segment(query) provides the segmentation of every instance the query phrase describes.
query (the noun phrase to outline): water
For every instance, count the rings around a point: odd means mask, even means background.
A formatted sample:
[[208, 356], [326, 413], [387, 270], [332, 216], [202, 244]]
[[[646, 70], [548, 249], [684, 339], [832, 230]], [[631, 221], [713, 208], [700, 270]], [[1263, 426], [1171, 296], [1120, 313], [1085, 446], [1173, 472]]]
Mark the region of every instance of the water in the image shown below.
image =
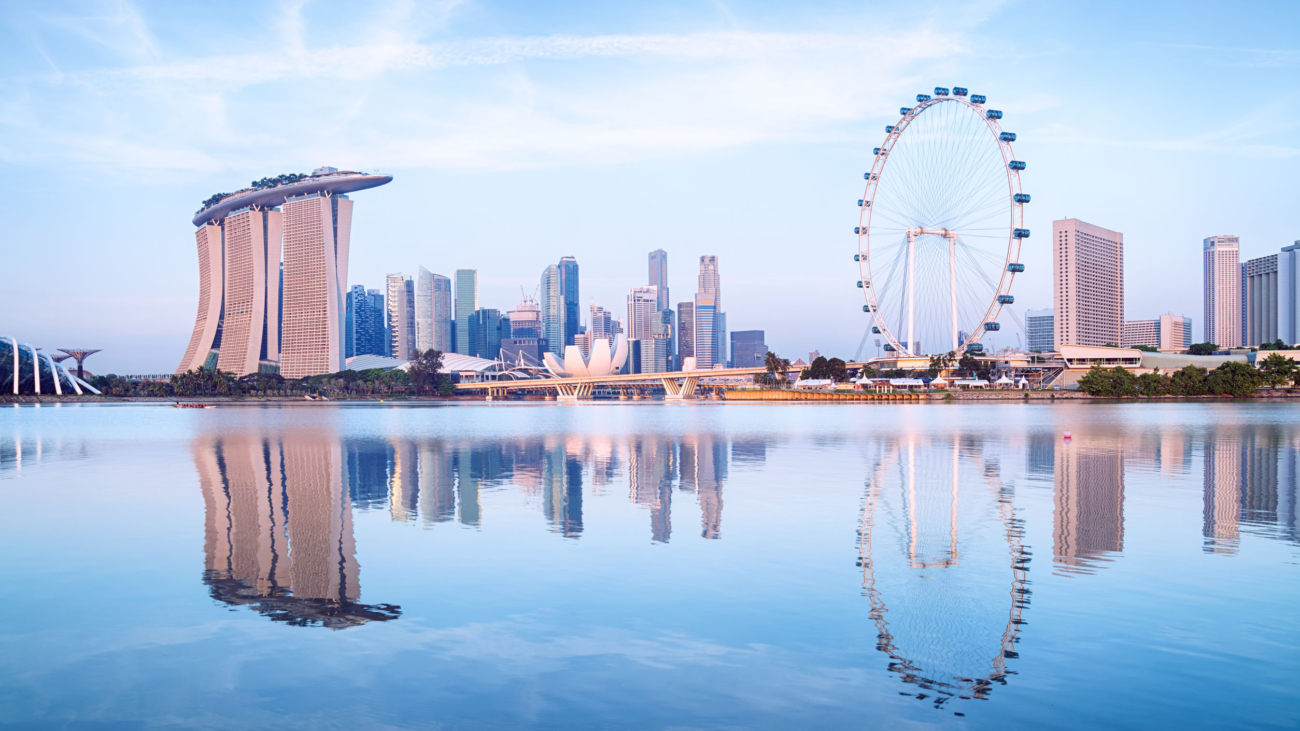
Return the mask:
[[1073, 728], [1296, 728], [1300, 715], [1300, 546], [1296, 512], [1300, 412], [1288, 404], [1082, 404], [1058, 405], [508, 404], [420, 408], [377, 405], [254, 405], [183, 411], [150, 404], [0, 408], [0, 728], [530, 728], [763, 729], [927, 726]]

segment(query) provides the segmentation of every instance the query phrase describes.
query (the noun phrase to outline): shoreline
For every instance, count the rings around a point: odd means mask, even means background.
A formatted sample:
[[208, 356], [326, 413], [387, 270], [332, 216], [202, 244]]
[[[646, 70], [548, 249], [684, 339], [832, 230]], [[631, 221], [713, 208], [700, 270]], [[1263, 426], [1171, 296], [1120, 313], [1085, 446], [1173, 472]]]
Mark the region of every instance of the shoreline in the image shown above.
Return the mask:
[[[1210, 395], [1198, 396], [1140, 396], [1129, 398], [1093, 397], [1079, 391], [1003, 391], [935, 393], [897, 394], [891, 399], [834, 398], [836, 392], [778, 392], [792, 395], [770, 398], [751, 396], [718, 399], [700, 398], [695, 403], [722, 404], [728, 403], [767, 404], [943, 404], [1004, 402], [1023, 403], [1051, 403], [1063, 401], [1134, 402], [1225, 401], [1242, 402], [1246, 401], [1267, 402], [1300, 400], [1300, 389], [1286, 389], [1275, 392], [1260, 392], [1248, 397]], [[326, 400], [314, 400], [290, 396], [131, 397], [56, 395], [20, 395], [0, 394], [0, 404], [113, 404], [117, 403], [226, 405], [233, 404], [289, 403], [309, 405], [351, 404], [444, 405], [486, 403], [499, 404], [523, 403], [556, 404], [565, 403], [534, 396], [524, 398], [487, 401], [486, 396], [426, 397], [399, 397], [384, 398], [360, 396]], [[639, 405], [666, 402], [661, 397], [633, 401], [621, 401], [617, 399], [595, 399], [578, 403], [605, 403]]]

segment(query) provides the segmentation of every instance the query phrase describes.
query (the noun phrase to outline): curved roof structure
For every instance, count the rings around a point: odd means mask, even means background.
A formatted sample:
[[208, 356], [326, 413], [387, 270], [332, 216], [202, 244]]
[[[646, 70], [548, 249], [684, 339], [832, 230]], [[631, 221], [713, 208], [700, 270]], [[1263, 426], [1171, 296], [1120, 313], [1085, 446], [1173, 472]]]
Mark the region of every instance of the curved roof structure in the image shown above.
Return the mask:
[[26, 395], [30, 394], [61, 395], [84, 395], [88, 393], [101, 393], [83, 380], [78, 378], [48, 354], [40, 352], [30, 344], [20, 343], [11, 337], [0, 335], [0, 394]]
[[392, 176], [372, 175], [350, 171], [340, 171], [311, 176], [297, 182], [266, 189], [246, 189], [228, 196], [196, 214], [192, 223], [197, 227], [209, 222], [221, 221], [232, 211], [255, 205], [266, 208], [282, 205], [286, 199], [314, 193], [327, 192], [333, 194], [343, 194], [376, 187], [392, 182]]

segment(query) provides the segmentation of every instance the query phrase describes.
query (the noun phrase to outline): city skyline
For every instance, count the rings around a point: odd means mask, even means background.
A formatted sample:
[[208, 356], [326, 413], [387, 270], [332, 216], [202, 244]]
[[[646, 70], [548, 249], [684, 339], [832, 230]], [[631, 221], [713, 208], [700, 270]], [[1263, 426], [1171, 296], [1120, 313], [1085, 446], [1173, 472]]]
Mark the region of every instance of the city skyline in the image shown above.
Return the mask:
[[[0, 222], [15, 239], [42, 243], [10, 252], [14, 265], [0, 273], [8, 331], [41, 345], [96, 339], [98, 372], [170, 371], [192, 330], [198, 269], [184, 218], [198, 200], [271, 170], [307, 171], [321, 162], [400, 173], [401, 182], [358, 208], [349, 283], [375, 284], [402, 261], [444, 272], [470, 267], [495, 270], [482, 280], [483, 299], [503, 305], [557, 255], [571, 254], [584, 263], [584, 304], [613, 305], [642, 280], [639, 253], [661, 248], [674, 252], [668, 278], [684, 287], [696, 252], [712, 252], [728, 261], [730, 329], [764, 328], [777, 352], [850, 354], [862, 334], [846, 258], [861, 173], [899, 102], [936, 84], [965, 84], [998, 101], [1032, 161], [1027, 227], [1043, 233], [1051, 220], [1072, 215], [1125, 233], [1129, 239], [1126, 320], [1201, 311], [1195, 243], [1223, 231], [1240, 237], [1243, 260], [1271, 254], [1300, 238], [1288, 205], [1300, 184], [1286, 172], [1295, 154], [1296, 99], [1278, 94], [1296, 65], [1294, 5], [1274, 5], [1276, 22], [1263, 27], [1217, 5], [1142, 8], [1138, 15], [1177, 16], [1181, 22], [1113, 25], [1096, 8], [948, 5], [942, 9], [815, 7], [786, 11], [737, 6], [728, 15], [677, 5], [672, 22], [607, 11], [586, 24], [506, 10], [507, 5], [381, 13], [322, 4], [281, 9], [278, 20], [251, 31], [263, 51], [230, 42], [251, 32], [206, 18], [200, 37], [158, 5], [121, 3], [106, 10], [52, 14], [39, 7], [17, 8], [5, 34], [11, 112], [0, 120], [8, 141], [0, 156], [29, 183], [14, 188]], [[1014, 294], [1025, 309], [1050, 305], [1050, 254], [1039, 235], [1027, 248]], [[39, 309], [17, 306], [42, 294], [27, 272], [47, 245], [66, 250], [67, 295]], [[146, 196], [163, 216], [147, 217], [128, 232], [90, 228]], [[525, 110], [478, 119], [472, 109], [511, 78], [526, 78], [538, 89], [537, 105], [512, 91], [488, 100], [488, 111]], [[271, 145], [254, 105], [276, 98], [277, 116], [294, 135]], [[501, 216], [494, 210], [503, 191], [521, 182], [539, 193]], [[1155, 87], [1194, 90], [1153, 106], [1139, 103]], [[78, 201], [79, 216], [56, 216], [48, 206], [53, 199]], [[1043, 26], [1080, 28], [1080, 36], [1060, 38], [1033, 32]], [[432, 124], [397, 123], [389, 112], [400, 106]], [[778, 283], [790, 287], [789, 304], [760, 295]], [[646, 204], [660, 213], [642, 225], [625, 225]], [[684, 94], [666, 100], [656, 90], [691, 80]], [[354, 116], [320, 111], [322, 92]], [[864, 79], [847, 71], [865, 57], [877, 64]], [[996, 50], [1007, 36], [1018, 39], [1011, 61]], [[793, 249], [779, 278], [767, 264]], [[468, 96], [443, 90], [477, 77]], [[1010, 332], [992, 338], [996, 347], [1015, 343]], [[501, 55], [469, 53], [470, 47], [491, 47]], [[1204, 114], [1207, 97], [1224, 113]], [[151, 283], [124, 291], [117, 282]], [[92, 94], [106, 83], [118, 94]]]

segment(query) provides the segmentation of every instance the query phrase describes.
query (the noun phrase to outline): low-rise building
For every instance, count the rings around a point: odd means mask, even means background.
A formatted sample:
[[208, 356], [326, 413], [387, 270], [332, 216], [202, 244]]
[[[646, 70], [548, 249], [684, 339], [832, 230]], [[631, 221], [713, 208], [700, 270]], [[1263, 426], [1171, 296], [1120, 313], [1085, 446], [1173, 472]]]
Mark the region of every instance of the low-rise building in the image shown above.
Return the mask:
[[1160, 351], [1179, 352], [1187, 349], [1192, 343], [1192, 323], [1191, 318], [1169, 314], [1164, 314], [1153, 320], [1140, 320], [1126, 321], [1124, 325], [1123, 336], [1121, 345], [1126, 348], [1132, 348], [1140, 345], [1153, 347]]

